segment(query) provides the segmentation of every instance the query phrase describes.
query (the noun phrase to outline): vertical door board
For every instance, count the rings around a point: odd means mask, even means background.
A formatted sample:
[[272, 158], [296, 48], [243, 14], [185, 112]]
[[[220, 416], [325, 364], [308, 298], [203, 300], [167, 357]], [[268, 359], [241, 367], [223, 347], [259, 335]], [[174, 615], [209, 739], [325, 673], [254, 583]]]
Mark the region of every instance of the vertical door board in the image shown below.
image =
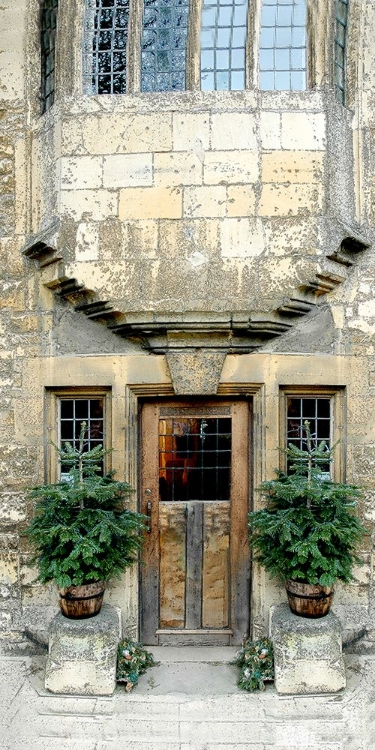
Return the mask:
[[149, 531], [145, 536], [142, 554], [141, 573], [141, 589], [142, 593], [141, 624], [142, 638], [146, 644], [157, 645], [158, 641], [156, 634], [159, 621], [158, 603], [159, 599], [159, 539], [158, 528], [159, 524], [158, 491], [158, 406], [154, 404], [145, 404], [142, 411], [142, 440], [141, 451], [142, 471], [141, 494], [141, 512], [149, 516]]
[[203, 503], [199, 501], [190, 501], [187, 505], [187, 539], [186, 562], [186, 621], [185, 625], [187, 629], [197, 629], [201, 628], [202, 609], [202, 573], [203, 551], [203, 538], [202, 534], [203, 526]]

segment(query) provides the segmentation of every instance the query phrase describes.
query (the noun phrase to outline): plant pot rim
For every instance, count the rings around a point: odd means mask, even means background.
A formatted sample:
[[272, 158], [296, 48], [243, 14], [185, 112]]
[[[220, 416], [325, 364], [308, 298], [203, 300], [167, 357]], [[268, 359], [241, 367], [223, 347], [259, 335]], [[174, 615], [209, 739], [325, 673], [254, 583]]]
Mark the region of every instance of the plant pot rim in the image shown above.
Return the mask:
[[296, 589], [300, 588], [302, 589], [307, 587], [311, 590], [315, 590], [317, 593], [322, 591], [328, 594], [334, 591], [334, 584], [328, 586], [324, 586], [320, 584], [314, 583], [310, 583], [307, 581], [303, 581], [296, 579], [290, 578], [285, 580], [285, 586], [286, 588], [290, 586]]
[[[100, 596], [100, 593], [104, 591], [106, 586], [106, 581], [99, 579], [99, 580], [86, 583], [78, 584], [79, 585], [72, 584], [71, 586], [59, 588], [60, 597], [64, 599], [69, 599], [72, 597], [68, 594], [75, 595], [73, 594], [80, 596], [80, 594], [88, 593], [88, 591], [98, 592], [95, 596]], [[91, 596], [86, 598], [91, 598], [93, 595], [92, 593]]]

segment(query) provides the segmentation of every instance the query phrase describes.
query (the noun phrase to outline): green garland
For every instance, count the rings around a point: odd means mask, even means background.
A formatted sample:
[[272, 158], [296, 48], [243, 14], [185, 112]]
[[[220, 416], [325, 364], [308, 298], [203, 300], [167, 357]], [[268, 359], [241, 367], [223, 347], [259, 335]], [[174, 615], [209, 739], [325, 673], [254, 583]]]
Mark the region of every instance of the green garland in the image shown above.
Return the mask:
[[240, 674], [237, 683], [238, 687], [249, 692], [265, 689], [265, 681], [274, 681], [274, 673], [273, 650], [272, 642], [269, 639], [265, 638], [255, 641], [247, 641], [244, 646], [238, 653], [233, 663], [240, 668]]
[[129, 693], [138, 682], [139, 675], [143, 674], [148, 668], [159, 664], [154, 659], [153, 655], [149, 652], [139, 643], [126, 638], [119, 642], [117, 656], [117, 671], [116, 678], [118, 682], [125, 682], [125, 691]]

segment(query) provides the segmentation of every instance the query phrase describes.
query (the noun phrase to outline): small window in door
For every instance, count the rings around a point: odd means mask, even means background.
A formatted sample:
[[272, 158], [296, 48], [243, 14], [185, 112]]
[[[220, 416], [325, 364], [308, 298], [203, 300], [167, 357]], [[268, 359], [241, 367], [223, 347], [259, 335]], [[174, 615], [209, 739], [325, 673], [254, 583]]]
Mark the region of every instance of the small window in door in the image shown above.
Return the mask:
[[230, 500], [231, 449], [231, 419], [225, 417], [185, 418], [179, 417], [159, 419], [159, 493], [161, 501], [219, 500], [223, 501]]

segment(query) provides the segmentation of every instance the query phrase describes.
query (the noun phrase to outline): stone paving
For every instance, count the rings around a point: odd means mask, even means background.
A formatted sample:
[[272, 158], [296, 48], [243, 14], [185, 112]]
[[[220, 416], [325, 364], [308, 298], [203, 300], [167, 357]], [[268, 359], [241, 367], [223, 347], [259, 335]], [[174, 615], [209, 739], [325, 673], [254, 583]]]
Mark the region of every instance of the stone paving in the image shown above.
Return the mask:
[[86, 698], [52, 695], [44, 689], [45, 657], [9, 657], [0, 659], [0, 746], [1, 750], [375, 750], [375, 656], [345, 655], [348, 686], [343, 692], [324, 696], [279, 696], [270, 684], [263, 693], [247, 694], [236, 688], [237, 669], [227, 662], [234, 656], [230, 649], [203, 649], [162, 649], [151, 649], [160, 663], [141, 677], [138, 687], [130, 695], [119, 685], [113, 698]]

